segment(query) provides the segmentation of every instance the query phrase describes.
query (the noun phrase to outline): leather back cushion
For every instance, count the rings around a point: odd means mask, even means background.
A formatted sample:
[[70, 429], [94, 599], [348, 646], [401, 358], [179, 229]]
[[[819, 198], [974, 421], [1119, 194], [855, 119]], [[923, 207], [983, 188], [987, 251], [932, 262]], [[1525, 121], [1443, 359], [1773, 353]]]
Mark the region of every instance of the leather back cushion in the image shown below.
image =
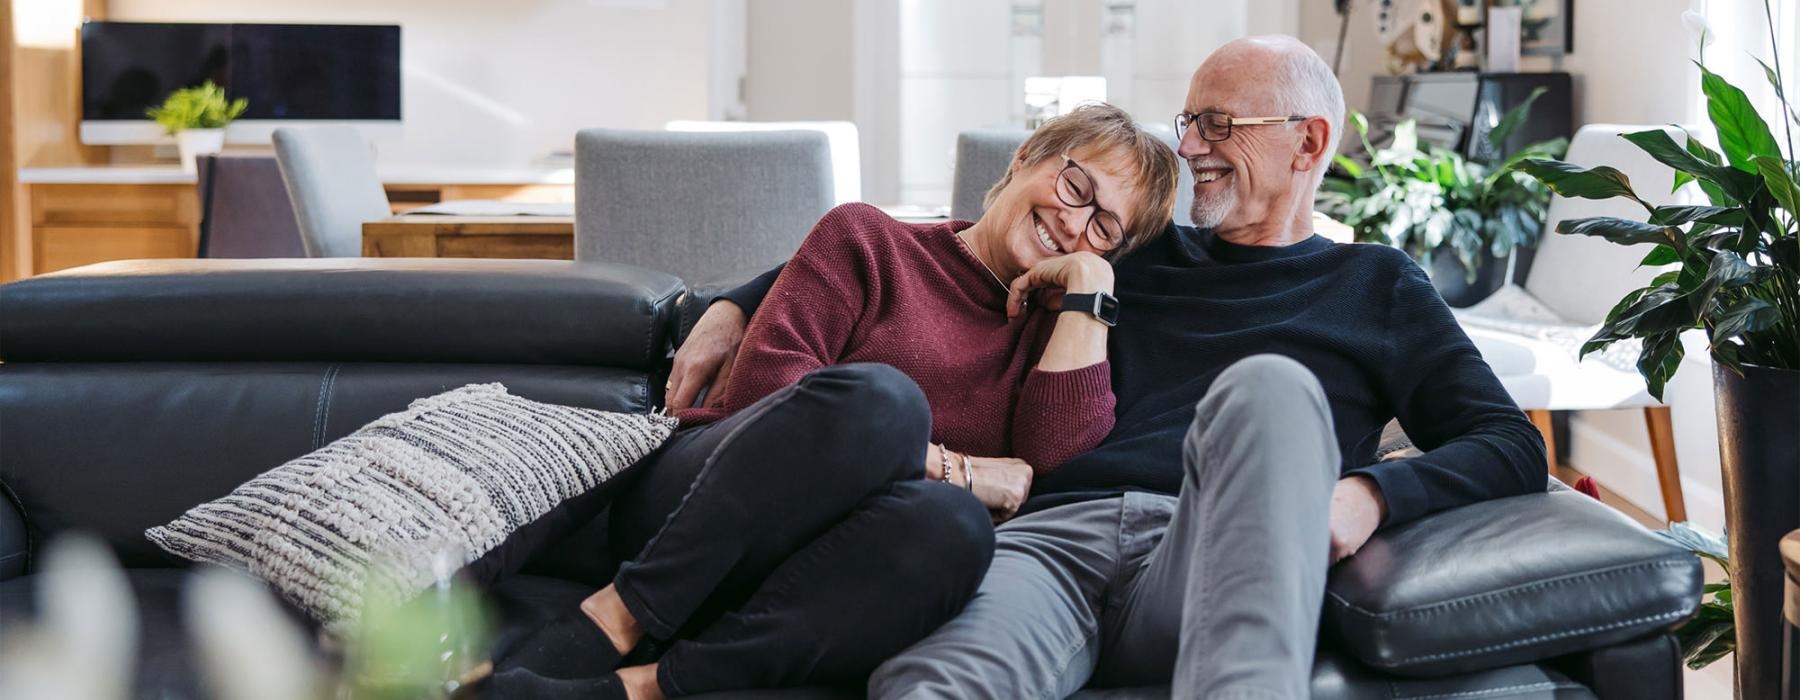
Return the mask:
[[0, 366], [0, 482], [9, 487], [29, 524], [32, 544], [59, 531], [79, 527], [110, 543], [126, 566], [177, 566], [183, 563], [144, 539], [144, 529], [165, 523], [196, 504], [223, 496], [248, 479], [345, 435], [381, 415], [404, 409], [410, 401], [471, 383], [500, 381], [516, 394], [537, 401], [623, 412], [644, 412], [650, 408], [649, 380], [644, 372], [583, 366], [292, 362], [286, 363], [10, 363]]
[[374, 258], [370, 259], [139, 260], [109, 262], [43, 275], [0, 286], [0, 358], [7, 362], [279, 362], [288, 361], [594, 365], [650, 371], [665, 361], [682, 281], [667, 274], [627, 266], [540, 260]]

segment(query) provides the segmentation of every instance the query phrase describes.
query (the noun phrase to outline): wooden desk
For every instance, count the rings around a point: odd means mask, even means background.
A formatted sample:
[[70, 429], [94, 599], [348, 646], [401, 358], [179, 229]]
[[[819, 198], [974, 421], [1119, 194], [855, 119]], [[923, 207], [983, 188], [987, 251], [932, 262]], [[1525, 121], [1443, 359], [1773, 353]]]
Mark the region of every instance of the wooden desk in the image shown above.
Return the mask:
[[416, 214], [399, 216], [363, 223], [363, 256], [368, 257], [439, 257], [553, 259], [572, 260], [574, 256], [574, 217], [552, 216], [516, 216], [484, 217]]
[[[536, 215], [487, 217], [447, 215], [404, 214], [363, 224], [363, 256], [368, 257], [460, 257], [483, 258], [573, 259], [573, 217]], [[1317, 232], [1337, 242], [1352, 242], [1351, 228], [1315, 211], [1314, 222]], [[939, 219], [922, 219], [918, 222], [933, 223]]]

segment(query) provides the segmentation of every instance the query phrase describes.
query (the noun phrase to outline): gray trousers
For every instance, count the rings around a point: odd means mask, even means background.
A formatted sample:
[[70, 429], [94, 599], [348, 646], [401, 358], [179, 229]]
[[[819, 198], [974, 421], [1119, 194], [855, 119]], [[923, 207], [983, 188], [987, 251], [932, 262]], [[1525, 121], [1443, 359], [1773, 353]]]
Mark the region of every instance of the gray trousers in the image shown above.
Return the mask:
[[976, 596], [956, 619], [881, 666], [871, 678], [868, 695], [877, 698], [1062, 698], [1088, 686], [1172, 685], [1180, 698], [1307, 698], [1329, 552], [1329, 506], [1340, 463], [1328, 405], [1316, 378], [1300, 364], [1282, 356], [1260, 355], [1237, 362], [1221, 373], [1199, 405], [1184, 444], [1184, 479], [1179, 497], [1140, 493], [1046, 509], [1008, 522], [998, 530], [996, 556]]

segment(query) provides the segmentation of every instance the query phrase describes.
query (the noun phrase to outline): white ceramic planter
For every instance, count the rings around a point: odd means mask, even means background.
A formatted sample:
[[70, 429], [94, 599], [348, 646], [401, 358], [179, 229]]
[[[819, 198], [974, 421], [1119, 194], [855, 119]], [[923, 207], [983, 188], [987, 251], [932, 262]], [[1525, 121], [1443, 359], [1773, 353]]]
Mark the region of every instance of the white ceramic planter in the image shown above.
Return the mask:
[[176, 133], [180, 161], [184, 172], [195, 173], [197, 169], [196, 160], [198, 156], [218, 154], [222, 151], [224, 139], [224, 129], [186, 129]]

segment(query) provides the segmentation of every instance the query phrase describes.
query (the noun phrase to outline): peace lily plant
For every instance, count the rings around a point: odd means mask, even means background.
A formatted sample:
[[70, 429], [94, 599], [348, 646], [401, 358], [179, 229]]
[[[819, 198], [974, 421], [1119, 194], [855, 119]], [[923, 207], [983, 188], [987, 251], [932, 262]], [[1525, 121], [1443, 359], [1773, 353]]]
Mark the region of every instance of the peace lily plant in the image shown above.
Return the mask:
[[1697, 615], [1676, 632], [1690, 668], [1700, 668], [1736, 650], [1737, 684], [1742, 697], [1772, 696], [1779, 684], [1780, 589], [1746, 584], [1780, 576], [1783, 565], [1772, 543], [1800, 524], [1766, 514], [1791, 512], [1794, 493], [1778, 486], [1792, 481], [1800, 465], [1792, 437], [1800, 419], [1800, 191], [1794, 132], [1800, 125], [1800, 114], [1784, 90], [1777, 36], [1766, 0], [1765, 13], [1774, 50], [1771, 63], [1760, 63], [1778, 101], [1772, 120], [1780, 126], [1781, 140], [1745, 92], [1704, 65], [1704, 18], [1690, 12], [1683, 20], [1701, 28], [1701, 87], [1718, 143], [1712, 147], [1684, 131], [1679, 141], [1661, 128], [1620, 135], [1675, 172], [1675, 187], [1694, 185], [1705, 195], [1705, 204], [1654, 207], [1639, 197], [1626, 175], [1611, 166], [1585, 168], [1555, 159], [1529, 158], [1512, 165], [1562, 196], [1595, 199], [1624, 198], [1644, 207], [1643, 218], [1594, 217], [1565, 220], [1556, 227], [1559, 234], [1595, 236], [1622, 245], [1653, 244], [1641, 264], [1669, 269], [1619, 301], [1581, 351], [1582, 356], [1625, 340], [1642, 341], [1637, 367], [1657, 399], [1683, 360], [1682, 332], [1703, 329], [1713, 362], [1727, 508], [1728, 544], [1679, 523], [1669, 532], [1675, 540], [1726, 568], [1731, 581], [1706, 585]]

